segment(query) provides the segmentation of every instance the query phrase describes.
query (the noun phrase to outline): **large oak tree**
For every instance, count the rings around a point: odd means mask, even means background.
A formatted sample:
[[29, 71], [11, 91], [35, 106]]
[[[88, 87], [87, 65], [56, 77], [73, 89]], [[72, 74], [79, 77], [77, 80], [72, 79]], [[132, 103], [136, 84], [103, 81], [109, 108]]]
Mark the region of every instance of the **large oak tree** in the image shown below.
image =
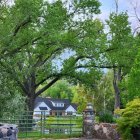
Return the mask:
[[[79, 0], [65, 1], [57, 0], [50, 3], [48, 1], [36, 0], [15, 0], [13, 5], [10, 6], [2, 1], [1, 0], [0, 7], [0, 64], [2, 68], [6, 74], [13, 82], [13, 86], [19, 87], [22, 95], [26, 97], [26, 101], [27, 105], [29, 111], [33, 111], [35, 99], [42, 93], [53, 85], [57, 81], [65, 77], [88, 83], [92, 82], [93, 83], [98, 79], [100, 71], [97, 66], [100, 62], [102, 56], [100, 53], [104, 45], [105, 37], [103, 33], [103, 26], [99, 20], [93, 20], [94, 14], [98, 14], [100, 12], [99, 9], [100, 3], [96, 0]], [[88, 67], [87, 63], [92, 65], [92, 67]], [[83, 64], [87, 68], [83, 70]], [[38, 86], [43, 85], [41, 89]], [[64, 54], [68, 56], [64, 58]]]

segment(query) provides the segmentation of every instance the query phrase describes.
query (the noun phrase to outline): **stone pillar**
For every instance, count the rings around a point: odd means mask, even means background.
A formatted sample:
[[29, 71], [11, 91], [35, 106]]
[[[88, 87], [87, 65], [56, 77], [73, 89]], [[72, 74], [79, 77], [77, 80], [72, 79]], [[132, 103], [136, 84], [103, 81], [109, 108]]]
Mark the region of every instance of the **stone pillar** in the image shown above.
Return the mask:
[[93, 108], [91, 103], [88, 103], [85, 110], [83, 112], [84, 117], [83, 124], [83, 131], [84, 137], [89, 138], [87, 139], [92, 139], [93, 137], [93, 131], [94, 117], [94, 113]]
[[8, 139], [9, 140], [17, 140], [17, 136], [18, 130], [17, 125], [9, 124], [0, 123], [0, 140]]

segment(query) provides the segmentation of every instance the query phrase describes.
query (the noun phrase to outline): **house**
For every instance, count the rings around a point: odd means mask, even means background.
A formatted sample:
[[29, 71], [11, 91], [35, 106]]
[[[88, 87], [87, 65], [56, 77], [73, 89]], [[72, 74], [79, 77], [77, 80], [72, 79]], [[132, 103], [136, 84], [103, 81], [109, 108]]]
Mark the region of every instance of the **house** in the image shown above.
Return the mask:
[[69, 99], [59, 99], [47, 98], [37, 97], [35, 101], [34, 112], [34, 116], [41, 115], [41, 112], [43, 112], [46, 114], [44, 115], [52, 116], [56, 116], [60, 115], [58, 116], [72, 115], [76, 115], [77, 109], [77, 105], [73, 103], [70, 103]]

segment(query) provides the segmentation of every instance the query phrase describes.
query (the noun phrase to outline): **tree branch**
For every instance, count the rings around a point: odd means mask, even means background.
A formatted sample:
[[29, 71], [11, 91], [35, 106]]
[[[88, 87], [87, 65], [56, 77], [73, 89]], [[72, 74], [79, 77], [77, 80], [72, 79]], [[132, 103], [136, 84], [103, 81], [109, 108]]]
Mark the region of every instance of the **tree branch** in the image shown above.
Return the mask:
[[118, 7], [119, 9], [118, 4], [118, 0], [115, 0], [116, 10], [116, 15], [118, 12]]
[[43, 92], [49, 88], [50, 87], [61, 78], [59, 77], [54, 78], [52, 81], [51, 81], [45, 86], [43, 88], [36, 92], [35, 96], [37, 97], [38, 96]]
[[138, 21], [140, 22], [140, 18], [139, 17], [136, 10], [136, 7], [134, 7], [134, 9], [135, 15]]
[[121, 67], [127, 67], [129, 66], [121, 65], [122, 66], [112, 65], [113, 66], [109, 65], [107, 66], [101, 65], [97, 66], [99, 65], [78, 65], [80, 66], [76, 66], [75, 69], [84, 68], [91, 68], [89, 67], [93, 68], [91, 67], [98, 68], [105, 68], [109, 69]]
[[134, 29], [133, 35], [133, 37], [139, 28], [140, 30], [140, 27], [138, 27]]
[[[61, 48], [57, 48], [57, 49], [51, 52], [49, 56], [48, 56], [43, 60], [41, 60], [43, 58], [39, 58], [41, 59], [37, 61], [35, 65], [33, 66], [36, 67], [43, 65], [49, 58], [50, 58], [57, 52], [63, 49]], [[38, 56], [41, 57], [42, 57], [42, 55]]]
[[29, 15], [27, 18], [15, 27], [13, 34], [13, 36], [17, 36], [16, 35], [22, 27], [23, 27], [30, 22], [31, 22], [31, 19]]
[[[30, 42], [26, 42], [21, 45], [21, 46], [10, 51], [7, 50], [9, 49], [5, 49], [0, 53], [3, 54], [5, 55], [3, 56], [7, 56], [11, 55], [11, 56], [18, 52], [25, 46], [29, 44]], [[32, 46], [34, 43], [42, 38], [42, 36], [47, 35], [47, 33], [42, 34], [41, 36], [34, 38], [31, 42]], [[6, 53], [4, 52], [9, 51]], [[1, 58], [2, 58], [2, 57], [1, 56]]]
[[43, 79], [34, 86], [37, 87], [42, 84], [47, 80], [54, 77], [60, 77], [61, 76], [62, 78], [62, 74], [58, 73], [60, 74], [52, 74]]

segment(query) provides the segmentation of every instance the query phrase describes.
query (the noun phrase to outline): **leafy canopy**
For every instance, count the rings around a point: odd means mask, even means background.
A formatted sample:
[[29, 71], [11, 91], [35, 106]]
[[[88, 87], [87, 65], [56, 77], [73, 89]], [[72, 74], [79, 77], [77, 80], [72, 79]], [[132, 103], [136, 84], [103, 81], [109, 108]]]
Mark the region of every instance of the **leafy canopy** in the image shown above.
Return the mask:
[[[101, 58], [99, 53], [103, 46], [105, 38], [105, 36], [103, 33], [103, 27], [102, 23], [98, 20], [93, 20], [93, 15], [100, 12], [99, 8], [100, 4], [97, 0], [77, 0], [67, 1], [57, 0], [52, 2], [40, 0], [15, 0], [14, 4], [10, 6], [4, 3], [0, 3], [0, 33], [0, 64], [3, 69], [8, 77], [10, 77], [11, 81], [13, 80], [14, 85], [18, 86], [21, 90], [22, 94], [27, 97], [28, 101], [27, 102], [30, 109], [33, 109], [33, 103], [36, 97], [51, 87], [54, 83], [60, 79], [65, 77], [68, 79], [90, 83], [92, 80], [92, 85], [101, 75], [100, 70], [86, 66], [90, 64], [94, 66], [99, 63], [98, 58]], [[67, 52], [67, 58], [62, 56]], [[40, 89], [40, 85], [44, 86]], [[86, 70], [81, 69], [84, 67]]]

